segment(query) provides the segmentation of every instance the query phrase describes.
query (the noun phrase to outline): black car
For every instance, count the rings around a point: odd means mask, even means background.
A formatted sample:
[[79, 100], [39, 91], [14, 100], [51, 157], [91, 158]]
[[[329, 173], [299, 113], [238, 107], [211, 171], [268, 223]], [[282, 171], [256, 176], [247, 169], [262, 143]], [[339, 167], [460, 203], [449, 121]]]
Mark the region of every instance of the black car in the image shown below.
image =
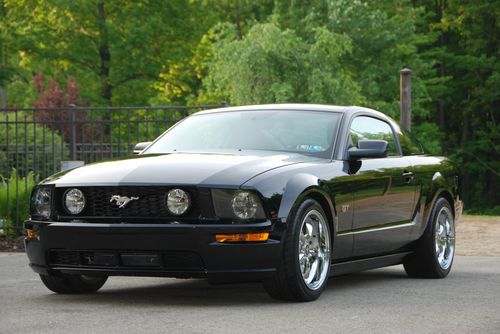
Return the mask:
[[187, 278], [207, 278], [210, 282], [261, 281], [272, 297], [287, 300], [308, 301], [318, 298], [330, 276], [402, 263], [409, 276], [416, 277], [443, 278], [450, 272], [454, 256], [455, 234], [454, 224], [461, 212], [461, 203], [457, 195], [458, 179], [452, 166], [446, 158], [426, 155], [421, 146], [384, 114], [367, 108], [296, 104], [235, 107], [198, 112], [177, 123], [153, 142], [138, 144], [139, 154], [125, 159], [96, 163], [54, 175], [41, 182], [32, 192], [31, 217], [25, 224], [27, 230], [26, 247], [31, 267], [50, 290], [60, 293], [85, 293], [97, 291], [110, 275], [156, 276]]

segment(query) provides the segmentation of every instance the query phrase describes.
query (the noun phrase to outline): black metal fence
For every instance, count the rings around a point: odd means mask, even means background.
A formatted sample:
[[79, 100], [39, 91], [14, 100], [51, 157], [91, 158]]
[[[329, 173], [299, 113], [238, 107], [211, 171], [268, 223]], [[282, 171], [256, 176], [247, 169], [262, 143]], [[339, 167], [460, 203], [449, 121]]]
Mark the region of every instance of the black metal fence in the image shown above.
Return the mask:
[[207, 105], [203, 106], [118, 107], [87, 107], [71, 106], [67, 108], [41, 108], [3, 109], [0, 113], [0, 228], [1, 232], [13, 235], [22, 230], [22, 224], [27, 215], [29, 204], [29, 193], [36, 182], [52, 174], [61, 170], [61, 166], [71, 161], [79, 161], [85, 164], [105, 159], [126, 156], [131, 154], [136, 143], [153, 140], [169, 127], [192, 112], [224, 106], [225, 105]]

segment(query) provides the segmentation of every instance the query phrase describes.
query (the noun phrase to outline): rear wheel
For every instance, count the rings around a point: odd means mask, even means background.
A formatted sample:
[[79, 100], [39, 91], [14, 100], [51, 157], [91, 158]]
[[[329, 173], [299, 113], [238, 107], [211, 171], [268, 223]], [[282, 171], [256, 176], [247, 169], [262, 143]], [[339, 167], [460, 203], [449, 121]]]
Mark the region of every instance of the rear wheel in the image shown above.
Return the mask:
[[406, 259], [404, 263], [404, 268], [408, 275], [413, 277], [436, 278], [443, 278], [447, 276], [451, 270], [455, 251], [455, 225], [451, 207], [448, 201], [443, 198], [439, 198], [435, 204], [427, 227], [423, 235], [416, 245], [415, 253]]
[[323, 290], [329, 277], [331, 252], [330, 241], [330, 232], [327, 218], [321, 206], [314, 200], [307, 197], [297, 208], [289, 220], [289, 225], [285, 233], [280, 265], [274, 277], [264, 283], [267, 292], [274, 298], [282, 300], [309, 301], [317, 299]]
[[63, 274], [58, 276], [52, 275], [40, 275], [41, 280], [47, 288], [54, 292], [62, 294], [80, 294], [91, 293], [95, 292], [101, 288], [105, 283], [107, 281], [107, 277], [98, 277], [82, 275], [67, 275]]

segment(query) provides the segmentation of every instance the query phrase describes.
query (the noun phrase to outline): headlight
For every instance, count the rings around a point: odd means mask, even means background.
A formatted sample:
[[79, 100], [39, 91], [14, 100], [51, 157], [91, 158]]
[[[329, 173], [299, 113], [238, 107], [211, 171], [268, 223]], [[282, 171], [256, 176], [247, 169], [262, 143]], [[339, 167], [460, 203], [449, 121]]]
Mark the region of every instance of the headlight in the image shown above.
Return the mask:
[[181, 215], [185, 213], [189, 209], [191, 202], [190, 197], [188, 193], [181, 189], [175, 188], [177, 189], [172, 189], [167, 193], [166, 200], [167, 207], [170, 212], [175, 215]]
[[217, 216], [221, 218], [246, 220], [251, 219], [265, 219], [266, 217], [265, 213], [260, 200], [256, 193], [249, 191], [233, 190], [213, 189], [212, 193], [215, 211]]
[[78, 189], [74, 188], [66, 191], [63, 197], [64, 197], [64, 204], [65, 208], [68, 212], [69, 213], [73, 215], [76, 215], [82, 212], [85, 207], [86, 202], [85, 197], [82, 191]]
[[246, 219], [253, 218], [257, 212], [258, 206], [258, 198], [253, 194], [249, 192], [243, 191], [244, 192], [239, 192], [234, 195], [231, 205], [233, 213], [240, 219]]
[[45, 218], [49, 218], [51, 214], [51, 189], [46, 187], [40, 187], [35, 190], [32, 197], [32, 213]]

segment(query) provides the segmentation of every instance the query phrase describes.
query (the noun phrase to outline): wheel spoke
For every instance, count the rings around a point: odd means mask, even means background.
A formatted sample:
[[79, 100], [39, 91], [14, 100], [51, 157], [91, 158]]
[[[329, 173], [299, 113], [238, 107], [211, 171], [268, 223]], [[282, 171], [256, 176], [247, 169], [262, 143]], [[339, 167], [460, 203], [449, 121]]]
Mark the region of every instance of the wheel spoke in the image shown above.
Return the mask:
[[318, 269], [318, 262], [319, 261], [315, 260], [310, 267], [309, 274], [305, 282], [307, 283], [305, 284], [309, 284], [315, 279]]
[[444, 214], [440, 214], [438, 220], [438, 221], [441, 227], [442, 226], [443, 226], [446, 220], [446, 216]]
[[314, 227], [314, 221], [311, 219], [309, 219], [307, 223], [306, 222], [305, 226], [307, 230], [307, 234], [309, 237], [309, 238], [313, 235]]
[[304, 257], [302, 271], [302, 273], [304, 277], [308, 277], [310, 273], [310, 263], [308, 258], [306, 257]]
[[318, 269], [316, 272], [316, 275], [315, 280], [319, 280], [320, 279], [323, 272], [323, 269], [326, 264], [325, 261], [325, 257], [324, 253], [321, 253], [317, 255]]

